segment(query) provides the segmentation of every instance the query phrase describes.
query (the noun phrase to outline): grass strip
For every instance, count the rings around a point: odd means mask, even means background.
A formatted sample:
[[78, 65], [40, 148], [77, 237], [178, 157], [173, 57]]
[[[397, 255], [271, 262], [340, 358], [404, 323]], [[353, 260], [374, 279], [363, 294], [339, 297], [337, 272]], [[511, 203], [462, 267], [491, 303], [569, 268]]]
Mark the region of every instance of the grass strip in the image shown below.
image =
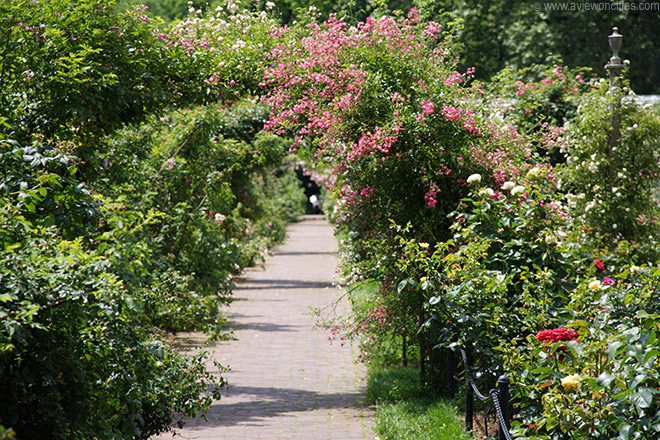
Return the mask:
[[426, 388], [422, 387], [417, 368], [403, 367], [392, 367], [388, 368], [371, 368], [369, 372], [366, 401], [375, 406], [375, 431], [380, 440], [471, 440], [472, 436], [466, 433], [455, 402], [439, 395]]

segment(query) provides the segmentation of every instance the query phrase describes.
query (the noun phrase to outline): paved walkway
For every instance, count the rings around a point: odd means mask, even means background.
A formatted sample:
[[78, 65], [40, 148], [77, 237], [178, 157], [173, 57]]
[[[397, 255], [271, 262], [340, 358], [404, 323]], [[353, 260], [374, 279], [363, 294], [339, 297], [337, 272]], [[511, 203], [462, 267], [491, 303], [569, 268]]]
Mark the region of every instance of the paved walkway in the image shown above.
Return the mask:
[[[175, 438], [193, 439], [312, 440], [371, 440], [376, 438], [371, 429], [371, 412], [363, 403], [364, 373], [361, 365], [355, 362], [357, 355], [351, 346], [328, 342], [328, 333], [314, 328], [315, 320], [309, 307], [323, 307], [342, 294], [334, 285], [337, 247], [332, 228], [322, 216], [304, 216], [301, 222], [290, 225], [286, 242], [275, 248], [264, 269], [249, 270], [235, 292], [235, 300], [227, 310], [228, 325], [238, 340], [218, 342], [209, 349], [219, 363], [232, 370], [223, 374], [230, 384], [220, 401], [214, 402], [208, 414], [208, 421], [190, 420]], [[172, 434], [158, 438], [172, 438]]]

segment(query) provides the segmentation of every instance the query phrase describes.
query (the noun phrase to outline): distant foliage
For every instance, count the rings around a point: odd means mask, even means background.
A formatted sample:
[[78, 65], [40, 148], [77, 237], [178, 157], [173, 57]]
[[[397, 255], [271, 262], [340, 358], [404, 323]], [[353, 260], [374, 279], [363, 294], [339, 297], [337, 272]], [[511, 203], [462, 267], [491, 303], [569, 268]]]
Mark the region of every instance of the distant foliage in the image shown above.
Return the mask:
[[660, 94], [659, 82], [654, 67], [660, 58], [660, 49], [653, 42], [660, 38], [660, 30], [656, 25], [660, 6], [654, 2], [641, 2], [634, 5], [611, 2], [593, 4], [560, 0], [549, 0], [536, 3], [523, 0], [479, 2], [468, 0], [416, 0], [414, 4], [430, 15], [430, 19], [443, 22], [460, 19], [462, 23], [457, 38], [463, 47], [460, 68], [475, 67], [477, 78], [484, 80], [492, 78], [505, 68], [522, 69], [537, 64], [545, 65], [560, 64], [574, 68], [590, 68], [596, 76], [603, 76], [607, 73], [604, 66], [612, 55], [607, 44], [607, 38], [615, 25], [624, 36], [620, 57], [630, 61], [629, 77], [634, 91], [641, 94]]

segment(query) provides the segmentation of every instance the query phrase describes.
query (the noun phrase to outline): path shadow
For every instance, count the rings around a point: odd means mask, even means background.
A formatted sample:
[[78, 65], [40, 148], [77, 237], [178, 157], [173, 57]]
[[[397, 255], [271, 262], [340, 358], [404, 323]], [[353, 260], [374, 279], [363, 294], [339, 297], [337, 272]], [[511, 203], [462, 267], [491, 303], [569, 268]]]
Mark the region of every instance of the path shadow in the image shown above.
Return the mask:
[[211, 405], [207, 414], [207, 420], [197, 419], [191, 420], [186, 425], [191, 428], [202, 427], [232, 426], [239, 424], [246, 424], [254, 426], [263, 426], [262, 420], [284, 415], [288, 413], [337, 409], [359, 409], [367, 406], [360, 401], [361, 393], [323, 393], [290, 388], [286, 388], [239, 386], [230, 387], [222, 393], [224, 397], [230, 397], [245, 396], [245, 401], [230, 403], [216, 402]]
[[316, 289], [331, 288], [335, 287], [335, 283], [328, 281], [315, 281], [293, 280], [271, 279], [251, 279], [237, 285], [237, 290], [262, 290], [285, 289]]
[[[270, 299], [268, 298], [261, 298], [261, 297], [257, 300], [260, 302], [283, 302], [287, 301], [285, 299], [277, 298]], [[253, 301], [253, 299], [240, 297], [232, 297], [231, 300], [230, 305], [234, 302], [249, 301]]]
[[259, 322], [245, 323], [241, 323], [234, 321], [227, 321], [226, 327], [232, 331], [247, 330], [253, 330], [261, 332], [294, 332], [303, 326], [295, 325], [288, 325], [272, 323], [263, 323]]
[[197, 351], [201, 348], [203, 350], [208, 350], [216, 341], [209, 340], [209, 335], [202, 333], [179, 333], [175, 335], [168, 335], [168, 339], [174, 348], [175, 347], [179, 351], [191, 354]]
[[[303, 325], [287, 324], [283, 324], [271, 322], [267, 322], [268, 317], [260, 314], [252, 313], [250, 314], [238, 313], [230, 309], [228, 313], [223, 316], [225, 321], [223, 327], [232, 332], [243, 330], [253, 330], [261, 332], [292, 332], [299, 331], [300, 328], [304, 327]], [[260, 318], [265, 318], [266, 322], [260, 322]]]
[[274, 251], [272, 256], [296, 256], [301, 255], [299, 256], [318, 255], [327, 255], [336, 256], [338, 251], [292, 251], [282, 252]]

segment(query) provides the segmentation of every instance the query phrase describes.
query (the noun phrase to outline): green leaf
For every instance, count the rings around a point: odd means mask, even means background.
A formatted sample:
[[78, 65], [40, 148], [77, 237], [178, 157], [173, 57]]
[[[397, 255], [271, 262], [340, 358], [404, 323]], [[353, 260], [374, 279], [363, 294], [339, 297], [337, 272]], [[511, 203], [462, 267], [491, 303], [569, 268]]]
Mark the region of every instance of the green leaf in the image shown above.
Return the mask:
[[14, 296], [7, 294], [4, 294], [0, 295], [0, 302], [9, 302], [14, 300], [15, 298]]
[[142, 313], [142, 305], [140, 301], [130, 296], [125, 296], [124, 298], [124, 302], [128, 308], [132, 311], [140, 313], [141, 311]]
[[616, 376], [614, 374], [607, 372], [602, 372], [597, 378], [597, 382], [599, 386], [605, 387], [609, 387], [611, 383], [615, 380]]
[[624, 345], [622, 341], [615, 341], [610, 344], [610, 345], [607, 350], [608, 356], [608, 361], [612, 361], [612, 360], [616, 355], [619, 349]]
[[587, 328], [589, 327], [586, 321], [582, 320], [575, 320], [570, 323], [567, 327], [572, 328]]
[[650, 388], [646, 387], [640, 387], [637, 391], [630, 396], [630, 400], [637, 407], [642, 409], [651, 407], [653, 402], [654, 390]]
[[622, 424], [619, 430], [619, 435], [618, 439], [621, 440], [629, 440], [631, 436], [631, 435], [634, 431], [634, 427], [632, 425], [628, 424]]
[[[642, 366], [647, 366], [648, 368], [652, 368], [655, 360], [659, 355], [660, 357], [660, 350], [656, 349], [654, 349], [645, 353], [642, 363]], [[650, 363], [652, 365], [646, 365]]]
[[47, 228], [54, 225], [55, 223], [55, 216], [52, 214], [50, 214], [44, 218], [44, 227]]

